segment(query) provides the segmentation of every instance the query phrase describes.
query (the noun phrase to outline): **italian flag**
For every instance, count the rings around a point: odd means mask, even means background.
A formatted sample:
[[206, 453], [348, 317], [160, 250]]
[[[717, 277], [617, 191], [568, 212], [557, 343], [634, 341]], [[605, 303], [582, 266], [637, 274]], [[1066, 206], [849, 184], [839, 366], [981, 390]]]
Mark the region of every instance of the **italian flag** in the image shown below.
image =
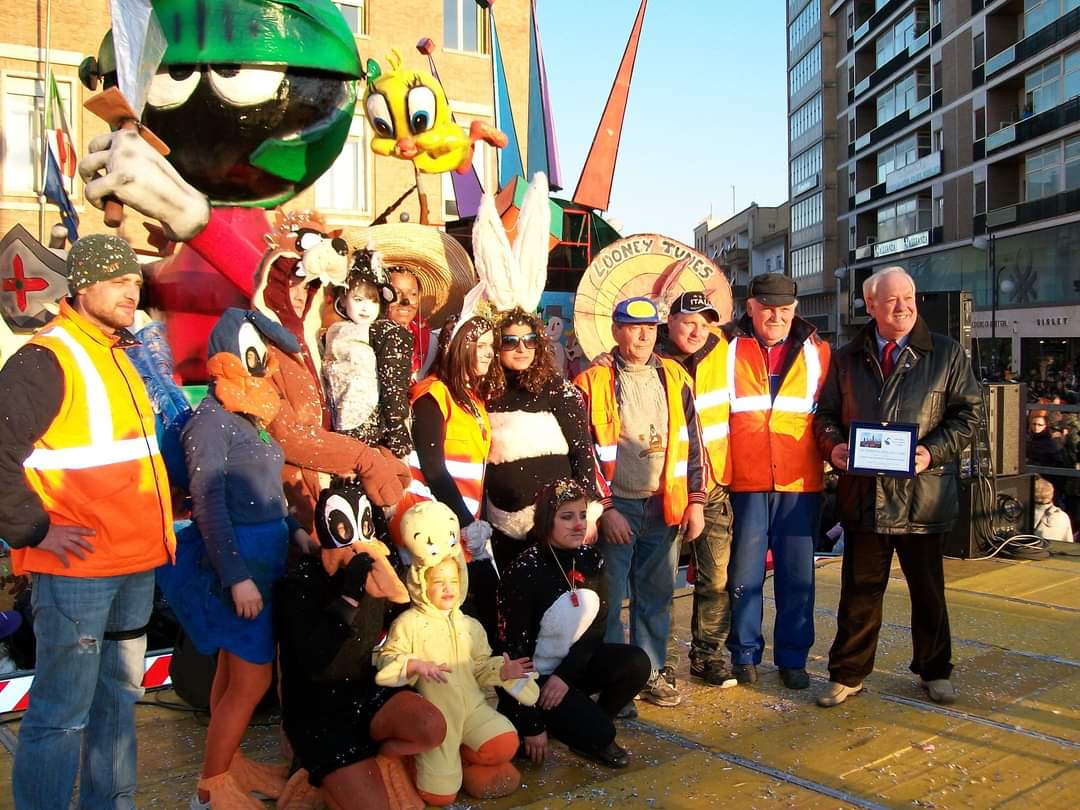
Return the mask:
[[48, 144], [59, 170], [64, 189], [67, 194], [72, 194], [77, 158], [54, 74], [50, 72], [48, 79], [48, 101], [45, 112], [45, 127], [47, 132]]

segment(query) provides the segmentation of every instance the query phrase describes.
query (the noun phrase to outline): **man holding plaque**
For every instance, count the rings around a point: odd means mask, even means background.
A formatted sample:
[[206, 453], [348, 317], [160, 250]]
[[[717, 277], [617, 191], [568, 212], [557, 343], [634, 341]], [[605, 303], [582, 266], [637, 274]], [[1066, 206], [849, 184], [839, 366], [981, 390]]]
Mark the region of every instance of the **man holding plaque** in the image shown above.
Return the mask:
[[[917, 312], [914, 280], [900, 267], [886, 267], [865, 280], [863, 294], [871, 321], [856, 338], [836, 352], [820, 400], [814, 430], [821, 450], [841, 472], [837, 503], [845, 540], [837, 634], [829, 654], [830, 688], [817, 702], [824, 707], [835, 706], [862, 690], [864, 678], [872, 672], [893, 553], [897, 554], [909, 588], [912, 608], [913, 659], [910, 666], [933, 702], [952, 703], [957, 695], [949, 679], [952, 667], [950, 634], [945, 600], [942, 556], [943, 542], [958, 514], [957, 455], [971, 440], [981, 416], [981, 393], [962, 346], [947, 336], [931, 333]], [[906, 452], [890, 452], [890, 447], [903, 447]]]

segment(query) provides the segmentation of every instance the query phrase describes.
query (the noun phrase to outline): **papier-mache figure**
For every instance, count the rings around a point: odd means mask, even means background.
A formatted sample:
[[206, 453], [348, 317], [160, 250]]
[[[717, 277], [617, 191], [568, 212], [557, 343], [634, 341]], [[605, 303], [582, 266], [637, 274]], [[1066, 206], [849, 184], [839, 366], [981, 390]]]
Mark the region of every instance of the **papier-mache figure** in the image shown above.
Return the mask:
[[356, 251], [345, 285], [338, 288], [334, 298], [334, 309], [344, 320], [333, 324], [326, 330], [323, 375], [336, 431], [348, 434], [371, 446], [387, 446], [398, 458], [404, 458], [413, 450], [409, 424], [409, 393], [413, 339], [408, 330], [385, 318], [387, 306], [397, 298], [377, 251], [361, 249]]
[[386, 686], [413, 686], [443, 712], [447, 727], [445, 740], [437, 749], [416, 755], [417, 788], [424, 801], [440, 807], [453, 803], [460, 788], [475, 798], [490, 798], [507, 795], [519, 787], [520, 775], [511, 762], [520, 742], [511, 722], [488, 704], [481, 686], [500, 686], [524, 705], [534, 705], [539, 695], [531, 660], [493, 656], [482, 625], [459, 610], [469, 581], [460, 541], [458, 520], [451, 509], [440, 502], [425, 501], [410, 508], [401, 519], [401, 536], [413, 561], [405, 577], [413, 605], [393, 622], [386, 643], [377, 656], [377, 683]]

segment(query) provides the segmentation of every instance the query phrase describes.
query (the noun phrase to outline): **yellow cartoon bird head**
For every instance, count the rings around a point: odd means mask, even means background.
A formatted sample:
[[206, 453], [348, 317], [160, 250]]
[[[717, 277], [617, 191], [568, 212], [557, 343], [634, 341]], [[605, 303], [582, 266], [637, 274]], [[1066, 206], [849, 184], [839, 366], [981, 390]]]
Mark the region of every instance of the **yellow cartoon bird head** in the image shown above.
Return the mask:
[[435, 174], [453, 170], [466, 171], [471, 164], [474, 142], [480, 138], [495, 146], [504, 146], [507, 140], [503, 134], [477, 121], [468, 134], [453, 120], [445, 92], [437, 79], [429, 72], [403, 68], [400, 52], [394, 50], [386, 57], [390, 71], [383, 74], [374, 59], [367, 62], [367, 88], [364, 99], [365, 112], [375, 134], [371, 142], [371, 150], [377, 154], [412, 161], [418, 171]]

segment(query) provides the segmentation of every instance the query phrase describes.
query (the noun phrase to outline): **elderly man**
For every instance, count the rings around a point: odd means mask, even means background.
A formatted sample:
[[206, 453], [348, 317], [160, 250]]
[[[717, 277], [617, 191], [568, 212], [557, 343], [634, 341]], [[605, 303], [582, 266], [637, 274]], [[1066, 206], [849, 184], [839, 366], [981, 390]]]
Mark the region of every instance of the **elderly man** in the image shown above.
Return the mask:
[[606, 636], [609, 643], [623, 643], [624, 630], [619, 608], [629, 589], [631, 641], [650, 655], [652, 674], [640, 698], [661, 706], [675, 706], [681, 701], [672, 667], [667, 665], [666, 651], [681, 535], [692, 541], [702, 532], [706, 489], [711, 477], [695, 407], [692, 380], [676, 362], [654, 355], [660, 313], [649, 298], [629, 298], [614, 308], [612, 331], [617, 346], [612, 367], [595, 366], [580, 374], [574, 382], [582, 391], [602, 474], [613, 493], [605, 502], [599, 528], [610, 604]]
[[61, 302], [59, 314], [8, 360], [0, 373], [0, 389], [5, 393], [4, 418], [0, 420], [0, 533], [10, 544], [16, 573], [31, 573], [37, 660], [29, 707], [21, 723], [11, 781], [16, 809], [68, 808], [78, 775], [81, 807], [133, 808], [137, 774], [134, 705], [142, 695], [143, 661], [154, 590], [154, 569], [170, 561], [175, 544], [166, 470], [156, 442], [154, 412], [142, 380], [125, 351], [138, 344], [129, 332], [144, 279], [132, 248], [115, 236], [92, 235], [76, 241], [66, 259], [70, 297]]
[[914, 281], [901, 267], [888, 267], [869, 277], [862, 289], [871, 321], [857, 337], [837, 352], [823, 391], [814, 428], [819, 446], [839, 471], [847, 470], [849, 427], [852, 421], [908, 423], [918, 425], [913, 477], [840, 475], [837, 509], [846, 534], [837, 633], [829, 655], [830, 689], [817, 700], [822, 707], [835, 706], [863, 689], [863, 682], [873, 669], [884, 596], [895, 551], [898, 557], [910, 591], [913, 652], [911, 667], [934, 702], [949, 703], [956, 699], [949, 677], [952, 669], [950, 635], [945, 599], [942, 554], [944, 540], [958, 513], [957, 456], [971, 440], [981, 416], [981, 395], [967, 357], [958, 343], [946, 336], [931, 333], [917, 312]]
[[774, 662], [787, 689], [805, 689], [810, 681], [804, 665], [814, 638], [813, 608], [814, 602], [813, 554], [823, 486], [823, 460], [814, 439], [812, 427], [820, 389], [829, 366], [830, 346], [819, 338], [813, 325], [796, 315], [796, 284], [788, 277], [775, 273], [754, 277], [750, 283], [746, 316], [725, 330], [731, 339], [728, 355], [732, 391], [729, 422], [732, 469], [733, 542], [728, 577], [732, 616], [727, 646], [731, 654], [733, 673], [740, 683], [755, 683], [764, 648], [762, 624], [766, 551], [772, 549], [775, 574]]

